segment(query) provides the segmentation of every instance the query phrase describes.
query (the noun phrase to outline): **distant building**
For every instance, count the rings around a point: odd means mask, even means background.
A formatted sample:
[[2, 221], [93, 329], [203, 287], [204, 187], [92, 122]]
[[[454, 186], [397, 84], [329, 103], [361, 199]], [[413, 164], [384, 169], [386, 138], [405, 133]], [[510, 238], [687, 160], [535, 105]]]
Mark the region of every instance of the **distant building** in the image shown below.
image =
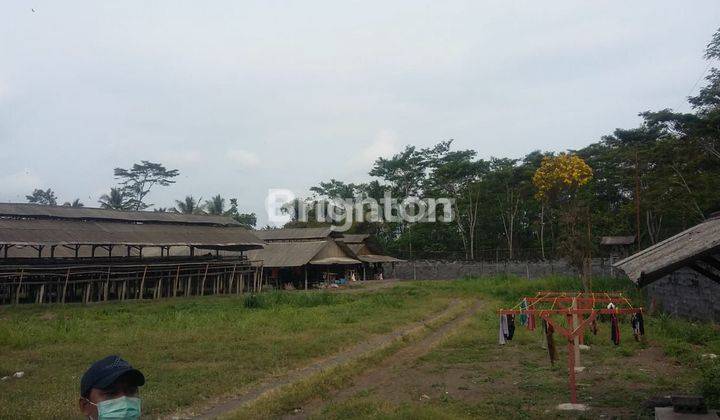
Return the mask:
[[715, 216], [693, 227], [615, 263], [614, 267], [623, 271], [631, 280], [647, 290], [649, 304], [671, 314], [691, 318], [720, 321], [720, 217]]
[[248, 256], [252, 259], [262, 260], [264, 265], [264, 276], [270, 284], [274, 284], [278, 287], [285, 287], [290, 284], [297, 288], [306, 288], [315, 283], [327, 283], [367, 279], [369, 274], [382, 271], [381, 263], [400, 261], [380, 254], [368, 235], [347, 235], [334, 231], [329, 227], [317, 228], [294, 228], [259, 230], [254, 233], [266, 242], [264, 249], [249, 252]]
[[185, 296], [236, 292], [259, 287], [259, 263], [252, 264], [245, 252], [264, 247], [262, 240], [229, 217], [158, 212], [140, 212], [27, 204], [0, 203], [0, 304], [16, 303], [81, 302]]

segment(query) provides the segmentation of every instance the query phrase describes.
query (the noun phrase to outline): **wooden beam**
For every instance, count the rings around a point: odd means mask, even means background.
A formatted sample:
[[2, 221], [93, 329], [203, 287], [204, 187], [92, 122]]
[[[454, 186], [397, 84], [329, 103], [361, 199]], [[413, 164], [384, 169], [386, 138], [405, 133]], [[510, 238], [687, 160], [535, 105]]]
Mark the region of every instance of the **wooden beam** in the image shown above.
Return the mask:
[[700, 266], [696, 263], [691, 263], [687, 266], [692, 269], [698, 273], [706, 277], [719, 284], [720, 284], [720, 276], [705, 268]]
[[720, 261], [713, 257], [708, 255], [702, 258], [701, 257], [702, 263], [703, 262], [707, 264], [717, 270], [720, 271]]

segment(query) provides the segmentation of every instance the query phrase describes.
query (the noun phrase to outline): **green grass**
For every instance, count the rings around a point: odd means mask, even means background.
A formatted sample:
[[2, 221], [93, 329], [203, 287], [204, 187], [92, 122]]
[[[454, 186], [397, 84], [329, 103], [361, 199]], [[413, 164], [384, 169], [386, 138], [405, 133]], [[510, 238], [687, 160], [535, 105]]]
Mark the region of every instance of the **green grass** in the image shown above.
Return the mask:
[[142, 391], [145, 412], [151, 415], [172, 413], [179, 409], [202, 404], [218, 396], [234, 394], [255, 381], [335, 352], [373, 334], [386, 333], [402, 325], [422, 318], [448, 305], [448, 298], [413, 289], [396, 288], [377, 293], [276, 292], [253, 297], [211, 297], [167, 300], [151, 302], [113, 303], [89, 306], [69, 305], [0, 307], [0, 377], [19, 371], [25, 371], [25, 378], [0, 381], [0, 418], [65, 418], [75, 416], [80, 376], [91, 362], [109, 354], [120, 354], [145, 373], [148, 382]]
[[[439, 391], [426, 401], [419, 401], [417, 395], [407, 394], [404, 402], [391, 402], [378, 390], [363, 392], [349, 399], [328, 404], [315, 418], [574, 418], [579, 414], [564, 414], [554, 410], [555, 404], [568, 401], [566, 355], [562, 339], [556, 335], [560, 361], [554, 366], [550, 365], [546, 351], [540, 348], [541, 335], [520, 329], [511, 343], [505, 346], [497, 346], [498, 317], [495, 309], [514, 306], [522, 296], [533, 295], [539, 290], [581, 290], [578, 279], [557, 277], [531, 281], [514, 278], [498, 278], [466, 279], [450, 282], [420, 282], [407, 286], [430, 290], [436, 295], [484, 296], [488, 304], [487, 309], [475, 317], [470, 325], [433, 351], [421, 358], [418, 365], [413, 367], [440, 378], [428, 382], [425, 393]], [[649, 397], [673, 392], [688, 393], [700, 392], [717, 393], [718, 367], [700, 360], [701, 353], [720, 353], [718, 346], [720, 335], [716, 325], [709, 323], [694, 323], [659, 314], [646, 317], [646, 340], [640, 343], [633, 340], [628, 318], [624, 316], [621, 324], [622, 342], [619, 347], [610, 343], [608, 325], [601, 323], [598, 336], [587, 335], [586, 342], [591, 345], [591, 351], [581, 353], [584, 364], [591, 367], [589, 373], [578, 376], [580, 399], [594, 407], [585, 418], [648, 416], [641, 408], [642, 402]], [[613, 279], [594, 279], [594, 290], [621, 290], [639, 307], [643, 304], [642, 294], [629, 281]], [[447, 388], [441, 377], [452, 370], [461, 370], [465, 381], [455, 389]], [[465, 397], [470, 390], [480, 393], [481, 397]], [[662, 363], [656, 363], [655, 356], [665, 358]], [[642, 356], [642, 351], [652, 351], [651, 356]], [[447, 389], [448, 395], [438, 392]]]
[[[392, 288], [344, 294], [319, 291], [274, 292], [242, 297], [200, 297], [86, 306], [74, 305], [0, 307], [0, 377], [24, 370], [26, 377], [0, 381], [0, 418], [75, 418], [79, 378], [91, 362], [113, 352], [121, 355], [146, 373], [148, 381], [142, 392], [147, 415], [169, 415], [209, 404], [219, 397], [234, 395], [263, 379], [336, 352], [370, 336], [388, 332], [441, 310], [454, 298], [484, 298], [487, 306], [465, 327], [416, 363], [433, 378], [426, 392], [449, 392], [420, 403], [416, 395], [403, 402], [387, 400], [382, 393], [371, 389], [345, 401], [332, 402], [319, 413], [318, 418], [520, 418], [558, 416], [552, 407], [566, 399], [565, 349], [558, 338], [560, 363], [550, 367], [545, 351], [540, 348], [538, 334], [521, 330], [509, 346], [497, 346], [497, 308], [514, 306], [520, 297], [542, 290], [580, 290], [578, 279], [554, 277], [531, 281], [507, 277], [431, 282], [405, 282]], [[583, 379], [580, 391], [594, 406], [607, 408], [609, 415], [637, 416], [639, 403], [646, 397], [670, 390], [692, 392], [702, 389], [716, 392], [717, 369], [699, 357], [704, 353], [720, 354], [720, 334], [715, 324], [686, 322], [660, 314], [646, 317], [647, 342], [635, 343], [627, 319], [622, 325], [623, 345], [614, 347], [604, 324], [598, 336], [586, 336], [593, 349], [582, 357], [592, 366], [602, 366], [608, 373]], [[275, 416], [302, 404], [304, 400], [347, 385], [353, 376], [404, 343], [398, 343], [367, 358], [312, 378], [239, 413], [252, 417]], [[651, 366], [641, 371], [633, 365], [640, 351], [652, 350], [680, 367], [671, 376]], [[643, 303], [642, 295], [630, 282], [612, 279], [594, 279], [595, 290], [624, 290], [637, 306]], [[464, 383], [453, 390], [441, 376], [462, 369]], [[465, 397], [476, 389], [484, 390], [478, 398]]]

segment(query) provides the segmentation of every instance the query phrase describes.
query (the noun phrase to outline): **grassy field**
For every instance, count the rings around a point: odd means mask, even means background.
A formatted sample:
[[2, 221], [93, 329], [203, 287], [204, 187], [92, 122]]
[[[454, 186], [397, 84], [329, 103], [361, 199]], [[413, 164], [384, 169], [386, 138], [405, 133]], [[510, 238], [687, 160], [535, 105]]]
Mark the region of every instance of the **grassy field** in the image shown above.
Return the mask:
[[[60, 418], [76, 416], [79, 377], [91, 361], [118, 352], [144, 371], [149, 382], [143, 391], [145, 410], [150, 416], [169, 415], [209, 404], [218, 397], [234, 395], [262, 379], [334, 353], [375, 334], [386, 333], [444, 309], [455, 298], [483, 299], [486, 305], [469, 323], [425, 356], [394, 368], [378, 378], [377, 383], [348, 398], [332, 400], [333, 391], [344, 387], [398, 347], [413, 343], [401, 343], [370, 358], [295, 386], [290, 392], [262, 402], [262, 409], [237, 412], [238, 417], [287, 414], [287, 408], [302, 407], [312, 398], [320, 408], [309, 417], [326, 418], [426, 418], [555, 417], [554, 405], [567, 399], [565, 353], [558, 337], [560, 363], [551, 367], [537, 333], [519, 331], [515, 340], [503, 347], [497, 345], [497, 307], [514, 305], [518, 298], [541, 289], [578, 290], [576, 279], [552, 278], [530, 282], [518, 279], [486, 278], [439, 282], [403, 282], [394, 287], [358, 293], [302, 292], [279, 292], [250, 297], [211, 297], [84, 306], [3, 307], [0, 311], [0, 377], [24, 370], [25, 377], [0, 382], [0, 418]], [[604, 325], [598, 336], [587, 337], [593, 349], [582, 356], [590, 372], [580, 378], [580, 396], [596, 408], [589, 417], [601, 414], [637, 416], [644, 398], [673, 391], [695, 392], [708, 365], [700, 356], [704, 353], [720, 354], [720, 333], [715, 325], [680, 321], [662, 315], [647, 317], [647, 343], [633, 342], [627, 321], [623, 325], [623, 344], [615, 348]], [[597, 280], [594, 287], [599, 290], [625, 289], [638, 303], [642, 299], [627, 281]]]
[[120, 354], [146, 373], [148, 384], [143, 391], [145, 411], [150, 415], [167, 414], [227, 394], [233, 394], [261, 378], [305, 363], [312, 359], [327, 355], [373, 334], [388, 332], [399, 326], [422, 318], [445, 307], [451, 299], [415, 289], [398, 288], [377, 293], [344, 294], [321, 292], [270, 293], [254, 297], [213, 297], [165, 300], [156, 302], [113, 303], [89, 306], [0, 307], [0, 377], [24, 370], [25, 377], [0, 382], [0, 418], [59, 418], [75, 416], [80, 376], [91, 362], [109, 354]]
[[[566, 353], [563, 341], [557, 336], [559, 362], [552, 367], [545, 349], [541, 348], [542, 335], [521, 328], [512, 342], [505, 346], [497, 345], [498, 318], [493, 309], [514, 305], [522, 295], [532, 295], [538, 290], [577, 290], [577, 280], [565, 278], [551, 278], [534, 282], [511, 279], [464, 280], [451, 283], [430, 283], [420, 286], [436, 295], [458, 291], [483, 295], [493, 310], [486, 310], [474, 318], [472, 322], [429, 354], [387, 374], [389, 382], [378, 381], [350, 398], [340, 401], [329, 401], [311, 418], [428, 418], [552, 418], [645, 417], [651, 414], [642, 410], [642, 403], [651, 396], [701, 392], [703, 377], [705, 373], [705, 389], [715, 387], [715, 399], [718, 394], [718, 363], [711, 364], [701, 358], [704, 353], [720, 354], [720, 331], [715, 324], [683, 322], [663, 315], [646, 317], [647, 341], [639, 342], [633, 341], [629, 321], [622, 324], [622, 344], [616, 347], [610, 342], [608, 325], [601, 323], [597, 336], [587, 335], [586, 340], [592, 351], [582, 353], [582, 359], [588, 370], [578, 376], [579, 398], [593, 407], [591, 412], [583, 414], [558, 412], [553, 408], [559, 403], [568, 401]], [[597, 290], [625, 290], [638, 304], [642, 302], [641, 294], [624, 281], [601, 279], [594, 284]], [[711, 368], [716, 370], [711, 377], [707, 373]]]

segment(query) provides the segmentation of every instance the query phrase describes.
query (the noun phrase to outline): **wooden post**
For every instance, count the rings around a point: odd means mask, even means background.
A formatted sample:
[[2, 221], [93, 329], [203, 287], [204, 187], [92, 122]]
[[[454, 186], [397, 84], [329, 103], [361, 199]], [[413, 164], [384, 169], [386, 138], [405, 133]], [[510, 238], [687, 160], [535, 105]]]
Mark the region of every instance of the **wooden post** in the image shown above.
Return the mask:
[[233, 267], [231, 275], [229, 281], [229, 286], [227, 292], [228, 294], [232, 294], [233, 284], [235, 283], [235, 279], [236, 273], [237, 264], [234, 264]]
[[141, 301], [143, 298], [144, 292], [144, 288], [146, 276], [148, 268], [148, 266], [146, 265], [143, 272], [142, 278], [140, 283], [139, 298]]
[[[567, 347], [568, 355], [568, 361], [569, 383], [571, 399], [572, 404], [577, 404], [576, 378], [576, 371], [575, 373], [576, 359], [575, 361], [577, 347], [575, 343], [577, 336], [576, 334], [572, 334], [572, 336], [568, 338], [568, 343]], [[574, 331], [573, 322], [573, 315], [567, 315], [567, 321], [570, 328], [570, 332]]]
[[106, 301], [108, 300], [109, 287], [110, 283], [110, 278], [111, 268], [109, 265], [106, 280], [104, 287], [103, 294], [103, 300]]
[[127, 279], [123, 280], [121, 292], [121, 296], [120, 300], [123, 301], [124, 301], [126, 297], [127, 285]]
[[307, 290], [308, 290], [308, 277], [307, 264], [305, 264], [304, 267], [304, 289]]
[[84, 296], [83, 303], [87, 304], [90, 300], [92, 284], [92, 280], [88, 280], [87, 284], [86, 282], [85, 292]]
[[[573, 334], [574, 360], [574, 367], [580, 367], [580, 361], [579, 338], [579, 334]], [[569, 323], [570, 331], [574, 331], [579, 324], [578, 315], [573, 311], [572, 317], [568, 319]], [[571, 305], [571, 309], [575, 310], [579, 308], [578, 307], [577, 299], [573, 297]]]
[[65, 303], [66, 301], [66, 296], [67, 288], [69, 280], [70, 274], [70, 268], [68, 268], [63, 288], [62, 295], [62, 303]]
[[18, 285], [17, 285], [16, 289], [16, 293], [15, 304], [19, 304], [21, 288], [22, 283], [24, 275], [24, 269], [22, 269], [21, 272]]
[[42, 304], [44, 299], [45, 287], [45, 283], [43, 283], [40, 288], [37, 299], [37, 303]]
[[203, 296], [204, 296], [205, 284], [207, 276], [209, 265], [209, 263], [207, 263], [205, 269], [204, 274], [201, 282], [201, 286], [200, 295]]
[[178, 265], [174, 282], [173, 287], [173, 297], [176, 297], [177, 295], [177, 290], [179, 285], [180, 265]]

